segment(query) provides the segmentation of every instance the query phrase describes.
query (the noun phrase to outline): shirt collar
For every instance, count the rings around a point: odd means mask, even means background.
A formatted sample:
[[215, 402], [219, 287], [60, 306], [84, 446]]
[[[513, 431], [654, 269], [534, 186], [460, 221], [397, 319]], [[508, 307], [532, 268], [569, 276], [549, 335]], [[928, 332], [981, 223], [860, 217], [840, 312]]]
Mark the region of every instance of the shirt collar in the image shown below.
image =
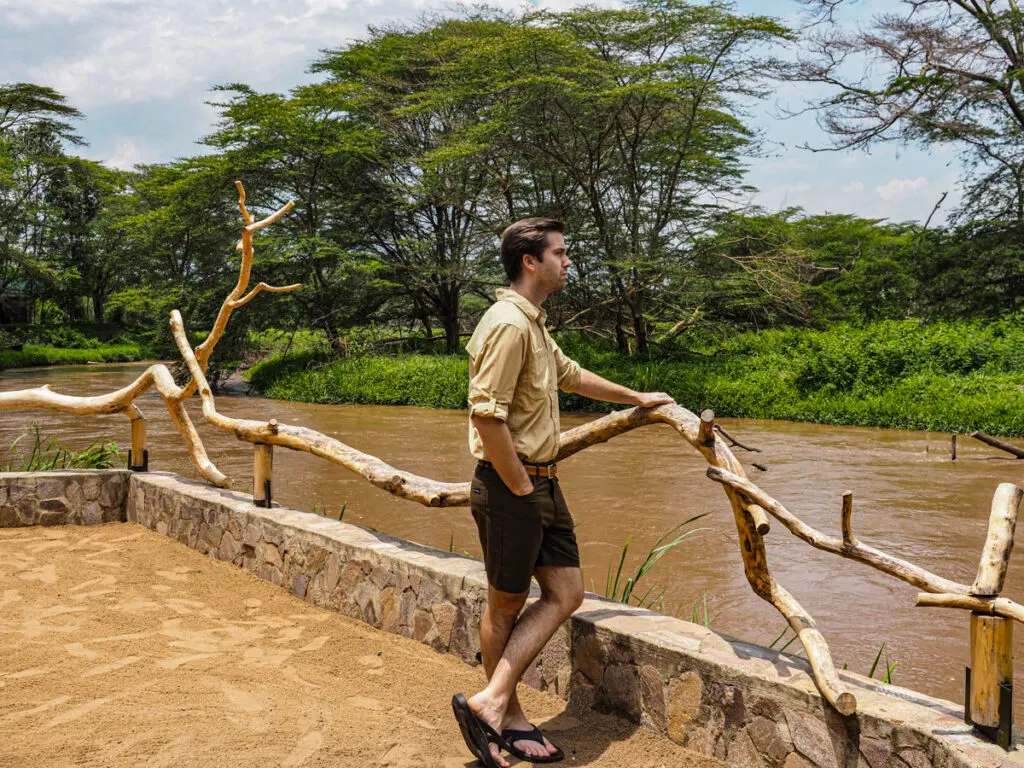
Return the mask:
[[515, 291], [509, 288], [498, 288], [495, 295], [497, 299], [511, 302], [515, 305], [533, 322], [538, 322], [543, 328], [547, 315], [546, 311], [536, 306], [527, 299]]

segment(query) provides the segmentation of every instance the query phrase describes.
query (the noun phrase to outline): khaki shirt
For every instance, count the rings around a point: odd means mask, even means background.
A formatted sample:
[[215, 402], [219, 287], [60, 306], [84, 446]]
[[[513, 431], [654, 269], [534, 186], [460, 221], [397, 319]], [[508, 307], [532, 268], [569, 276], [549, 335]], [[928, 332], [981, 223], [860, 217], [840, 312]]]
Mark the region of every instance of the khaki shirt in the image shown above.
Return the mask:
[[516, 452], [521, 460], [532, 463], [547, 463], [557, 457], [560, 431], [557, 389], [573, 392], [579, 384], [582, 370], [579, 364], [565, 356], [545, 328], [546, 312], [511, 289], [503, 288], [496, 292], [497, 302], [483, 315], [467, 345], [470, 360], [468, 401], [470, 414], [469, 441], [471, 453], [478, 459], [489, 460], [471, 417], [475, 414], [505, 421], [510, 431]]

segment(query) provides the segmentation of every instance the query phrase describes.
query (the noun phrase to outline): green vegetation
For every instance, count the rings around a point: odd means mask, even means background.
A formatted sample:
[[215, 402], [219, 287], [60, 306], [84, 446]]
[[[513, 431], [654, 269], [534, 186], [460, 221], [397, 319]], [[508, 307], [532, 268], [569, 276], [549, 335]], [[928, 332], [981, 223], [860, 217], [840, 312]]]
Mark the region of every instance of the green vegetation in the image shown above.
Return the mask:
[[[837, 424], [1017, 435], [1024, 434], [1024, 329], [1019, 316], [991, 322], [934, 322], [888, 320], [862, 325], [839, 324], [822, 331], [788, 328], [743, 333], [721, 342], [694, 334], [677, 337], [674, 345], [642, 362], [572, 335], [562, 339], [563, 348], [585, 367], [638, 390], [665, 390], [694, 412], [709, 406], [722, 416], [779, 419]], [[460, 409], [465, 407], [469, 364], [464, 356], [410, 354], [392, 357], [377, 356], [335, 361], [315, 349], [268, 358], [250, 370], [252, 385], [271, 398], [323, 403], [385, 404]], [[561, 406], [567, 410], [604, 410], [609, 405], [561, 392]]]
[[[833, 21], [844, 2], [804, 0], [823, 13], [822, 24], [790, 29], [771, 17], [736, 12], [731, 3], [629, 0], [620, 7], [511, 12], [477, 7], [374, 29], [310, 62], [318, 81], [264, 94], [241, 82], [215, 87], [218, 118], [199, 155], [122, 171], [77, 156], [79, 111], [52, 88], [25, 83], [0, 85], [0, 367], [135, 359], [173, 350], [167, 327], [168, 309], [180, 308], [193, 339], [201, 339], [237, 278], [235, 250], [240, 222], [232, 181], [242, 179], [257, 218], [292, 198], [296, 209], [258, 237], [253, 280], [304, 286], [291, 294], [265, 294], [232, 319], [207, 375], [212, 383], [265, 355], [250, 380], [269, 396], [310, 401], [463, 408], [466, 364], [459, 347], [504, 279], [494, 236], [519, 217], [552, 216], [567, 221], [573, 279], [547, 306], [549, 320], [564, 348], [590, 369], [639, 389], [666, 389], [693, 410], [710, 405], [721, 415], [1024, 435], [1019, 398], [1024, 368], [1013, 349], [1021, 340], [1013, 325], [1024, 316], [1024, 116], [1014, 51], [991, 41], [1024, 40], [1024, 16], [932, 0], [900, 0], [862, 36]], [[895, 222], [843, 214], [808, 215], [797, 209], [772, 212], [717, 202], [746, 198], [745, 169], [758, 149], [756, 106], [781, 77], [817, 83], [823, 143], [865, 147], [891, 138], [962, 149], [966, 199], [947, 221]], [[835, 52], [870, 60], [878, 81], [844, 85]], [[561, 402], [568, 410], [604, 407], [570, 395]], [[935, 43], [937, 30], [956, 29], [956, 46]], [[934, 75], [953, 61], [960, 79]]]
[[151, 359], [144, 347], [132, 344], [92, 347], [84, 349], [74, 349], [32, 346], [26, 346], [20, 351], [0, 350], [0, 370], [21, 367], [59, 365], [78, 365], [93, 362], [127, 362]]
[[[28, 431], [16, 438], [7, 451], [7, 463], [0, 463], [0, 471], [12, 472], [21, 471], [37, 471], [79, 469], [105, 469], [123, 465], [125, 460], [115, 442], [91, 445], [80, 451], [75, 451], [53, 439], [44, 437], [38, 425], [32, 422]], [[22, 443], [25, 438], [29, 438], [27, 446]]]
[[[892, 684], [892, 674], [899, 661], [893, 661], [890, 665], [888, 656], [886, 654], [885, 661], [885, 670], [882, 677], [882, 682], [888, 684]], [[885, 648], [885, 643], [883, 642], [878, 651], [869, 670], [868, 677], [873, 678]]]
[[416, 405], [426, 407], [459, 409], [465, 407], [468, 383], [468, 362], [466, 358], [442, 355], [410, 355], [399, 357], [367, 357], [324, 363], [320, 354], [314, 351], [303, 351], [291, 355], [271, 357], [250, 369], [250, 384], [272, 399], [338, 404]]

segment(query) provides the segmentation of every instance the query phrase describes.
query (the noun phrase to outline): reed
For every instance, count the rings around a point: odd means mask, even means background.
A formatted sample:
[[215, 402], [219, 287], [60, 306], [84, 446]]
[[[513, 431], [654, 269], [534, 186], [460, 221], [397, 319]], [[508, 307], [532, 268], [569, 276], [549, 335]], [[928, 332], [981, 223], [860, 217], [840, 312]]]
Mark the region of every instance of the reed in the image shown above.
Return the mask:
[[627, 604], [633, 599], [637, 606], [655, 610], [664, 610], [664, 589], [659, 589], [658, 585], [651, 585], [641, 597], [636, 591], [637, 585], [668, 552], [697, 533], [709, 529], [703, 528], [696, 528], [684, 530], [669, 541], [665, 541], [672, 535], [708, 514], [704, 513], [689, 518], [671, 529], [661, 536], [630, 575], [622, 582], [623, 570], [632, 540], [630, 536], [622, 549], [614, 577], [609, 564], [604, 595], [613, 600]]

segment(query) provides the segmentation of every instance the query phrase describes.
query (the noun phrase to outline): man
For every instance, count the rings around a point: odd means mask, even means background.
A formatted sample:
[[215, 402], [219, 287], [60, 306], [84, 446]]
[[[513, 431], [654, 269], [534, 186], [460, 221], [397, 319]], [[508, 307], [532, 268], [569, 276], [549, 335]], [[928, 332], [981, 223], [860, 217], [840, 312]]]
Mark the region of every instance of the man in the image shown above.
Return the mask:
[[[507, 768], [501, 749], [533, 763], [561, 761], [563, 754], [526, 719], [515, 694], [519, 679], [555, 631], [583, 601], [583, 584], [573, 522], [558, 482], [556, 464], [560, 432], [557, 388], [592, 398], [648, 408], [675, 401], [665, 393], [637, 393], [586, 370], [563, 354], [546, 330], [543, 303], [550, 294], [565, 287], [570, 266], [561, 221], [535, 217], [514, 223], [502, 233], [500, 251], [510, 287], [497, 290], [497, 302], [483, 315], [467, 347], [470, 359], [470, 449], [479, 462], [471, 488], [471, 505], [483, 549], [489, 588], [480, 631], [483, 664], [490, 683], [469, 699], [457, 693], [452, 704], [468, 747], [489, 768]], [[529, 591], [531, 575], [539, 582], [542, 597], [520, 616]]]

